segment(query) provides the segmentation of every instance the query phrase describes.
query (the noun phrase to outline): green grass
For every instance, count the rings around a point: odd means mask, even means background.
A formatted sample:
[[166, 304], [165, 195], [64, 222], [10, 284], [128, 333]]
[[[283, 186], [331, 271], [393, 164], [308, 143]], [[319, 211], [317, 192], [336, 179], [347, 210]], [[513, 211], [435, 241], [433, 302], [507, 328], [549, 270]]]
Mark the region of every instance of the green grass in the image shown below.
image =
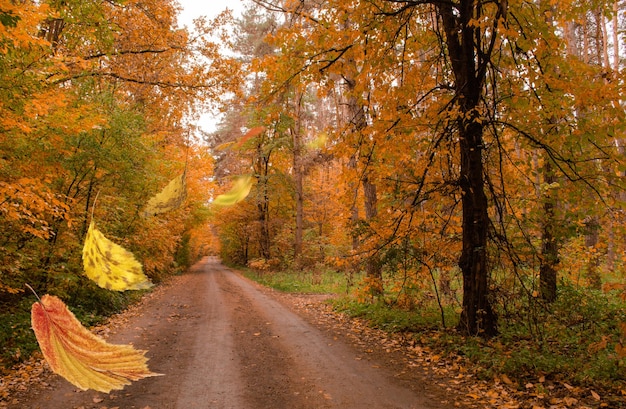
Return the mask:
[[442, 312], [436, 302], [417, 302], [413, 308], [398, 308], [391, 300], [395, 299], [390, 294], [368, 303], [346, 295], [346, 280], [341, 274], [329, 272], [316, 275], [310, 272], [282, 272], [259, 274], [248, 270], [245, 274], [263, 284], [282, 291], [305, 293], [333, 293], [343, 295], [331, 301], [335, 309], [366, 320], [371, 326], [391, 332], [410, 332], [417, 341], [443, 353], [464, 356], [476, 366], [479, 378], [488, 379], [504, 374], [523, 385], [542, 376], [551, 381], [615, 391], [626, 389], [626, 358], [617, 356], [616, 345], [626, 340], [620, 325], [626, 323], [626, 303], [616, 294], [606, 294], [561, 283], [558, 301], [550, 305], [542, 305], [537, 299], [517, 295], [507, 307], [507, 311], [500, 311], [499, 328], [500, 334], [494, 338], [464, 337], [454, 329], [458, 321], [458, 307], [444, 306], [443, 311], [446, 327], [442, 326]]
[[[372, 327], [383, 329], [392, 332], [412, 332], [429, 331], [442, 328], [441, 310], [437, 306], [433, 305], [410, 310], [397, 308], [390, 304], [381, 300], [371, 303], [362, 303], [351, 297], [345, 297], [332, 301], [336, 310], [347, 313], [350, 316], [366, 319]], [[444, 314], [446, 325], [453, 326], [457, 323], [458, 317], [452, 308], [444, 308]]]
[[33, 296], [21, 300], [18, 305], [12, 307], [10, 311], [5, 310], [0, 316], [0, 345], [3, 345], [0, 356], [0, 369], [12, 366], [31, 355], [35, 351], [39, 348], [34, 334], [31, 328], [30, 319], [30, 311], [32, 303], [37, 299]]
[[343, 274], [328, 270], [322, 272], [302, 271], [266, 272], [260, 273], [247, 269], [243, 271], [245, 276], [264, 285], [284, 292], [288, 292], [312, 294], [346, 294], [346, 279]]

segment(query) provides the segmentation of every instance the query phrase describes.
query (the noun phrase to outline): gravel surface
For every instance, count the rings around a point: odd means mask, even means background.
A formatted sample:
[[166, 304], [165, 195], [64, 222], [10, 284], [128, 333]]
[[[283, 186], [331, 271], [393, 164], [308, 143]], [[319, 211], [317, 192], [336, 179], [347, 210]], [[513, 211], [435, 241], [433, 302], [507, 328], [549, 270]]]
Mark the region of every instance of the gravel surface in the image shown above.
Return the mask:
[[138, 381], [120, 391], [104, 394], [92, 391], [80, 391], [58, 376], [45, 371], [38, 382], [11, 397], [8, 408], [75, 409], [157, 409], [230, 408], [235, 409], [373, 408], [440, 409], [458, 407], [445, 389], [434, 385], [420, 368], [408, 371], [401, 353], [382, 348], [378, 339], [374, 347], [354, 336], [354, 331], [334, 319], [322, 302], [324, 297], [283, 294], [260, 286], [223, 266], [214, 258], [204, 258], [187, 274], [177, 277], [145, 298], [140, 304], [114, 319], [106, 326], [98, 330], [109, 342], [119, 344], [132, 343], [136, 348], [148, 350], [150, 370], [164, 375]]

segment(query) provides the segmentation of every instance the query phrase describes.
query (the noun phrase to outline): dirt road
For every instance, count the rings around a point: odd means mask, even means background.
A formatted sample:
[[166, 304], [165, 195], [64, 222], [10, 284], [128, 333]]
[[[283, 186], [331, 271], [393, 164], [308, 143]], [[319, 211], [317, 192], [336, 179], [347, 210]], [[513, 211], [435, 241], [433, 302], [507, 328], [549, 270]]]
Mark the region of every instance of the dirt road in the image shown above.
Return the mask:
[[148, 350], [150, 369], [165, 375], [137, 381], [123, 390], [107, 394], [79, 390], [55, 375], [45, 388], [33, 388], [11, 408], [72, 409], [134, 409], [204, 408], [241, 409], [367, 408], [378, 409], [388, 408], [441, 409], [447, 407], [425, 397], [424, 385], [402, 382], [385, 363], [360, 358], [361, 354], [341, 339], [320, 330], [278, 300], [272, 292], [260, 287], [221, 265], [215, 258], [205, 258], [187, 274], [177, 278], [143, 303], [134, 314], [107, 339], [113, 343], [133, 343], [137, 348]]

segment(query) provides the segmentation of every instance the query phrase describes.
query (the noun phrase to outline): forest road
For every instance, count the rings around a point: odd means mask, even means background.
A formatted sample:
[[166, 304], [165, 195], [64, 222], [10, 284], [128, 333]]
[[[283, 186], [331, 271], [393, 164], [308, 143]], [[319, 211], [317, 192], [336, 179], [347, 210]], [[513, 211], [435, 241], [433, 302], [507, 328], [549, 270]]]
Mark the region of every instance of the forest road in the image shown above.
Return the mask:
[[318, 329], [279, 300], [273, 291], [259, 286], [224, 266], [215, 258], [207, 257], [194, 266], [189, 273], [175, 278], [160, 291], [143, 301], [137, 311], [107, 337], [107, 341], [115, 344], [132, 343], [136, 348], [148, 350], [149, 369], [165, 375], [140, 380], [122, 390], [106, 394], [90, 391], [80, 391], [55, 374], [44, 388], [30, 388], [27, 398], [11, 408], [72, 409], [195, 409], [301, 409], [310, 408], [383, 409], [387, 408], [440, 409], [447, 407], [426, 397], [422, 385], [402, 383], [384, 363], [359, 358], [361, 354], [347, 343]]

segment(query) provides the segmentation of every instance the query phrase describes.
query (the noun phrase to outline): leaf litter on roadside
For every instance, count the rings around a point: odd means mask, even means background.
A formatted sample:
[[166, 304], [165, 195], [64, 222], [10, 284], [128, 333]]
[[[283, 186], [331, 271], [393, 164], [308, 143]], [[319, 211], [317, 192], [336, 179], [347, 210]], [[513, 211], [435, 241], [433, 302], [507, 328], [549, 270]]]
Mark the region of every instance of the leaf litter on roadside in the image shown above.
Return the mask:
[[389, 332], [369, 326], [366, 320], [352, 317], [334, 310], [330, 304], [324, 302], [324, 298], [292, 294], [282, 294], [300, 311], [311, 318], [313, 322], [332, 331], [336, 341], [340, 333], [348, 338], [365, 354], [361, 357], [378, 353], [388, 355], [396, 353], [404, 362], [406, 369], [399, 373], [414, 371], [422, 371], [427, 374], [427, 378], [445, 390], [455, 407], [461, 407], [487, 409], [582, 409], [613, 408], [612, 403], [593, 390], [580, 387], [574, 387], [565, 382], [550, 380], [541, 375], [531, 382], [514, 379], [505, 374], [494, 375], [492, 379], [481, 379], [478, 375], [478, 370], [467, 358], [454, 353], [446, 353], [434, 350], [424, 342], [420, 342], [420, 337], [429, 337], [438, 336], [437, 332], [417, 334], [398, 332]]

